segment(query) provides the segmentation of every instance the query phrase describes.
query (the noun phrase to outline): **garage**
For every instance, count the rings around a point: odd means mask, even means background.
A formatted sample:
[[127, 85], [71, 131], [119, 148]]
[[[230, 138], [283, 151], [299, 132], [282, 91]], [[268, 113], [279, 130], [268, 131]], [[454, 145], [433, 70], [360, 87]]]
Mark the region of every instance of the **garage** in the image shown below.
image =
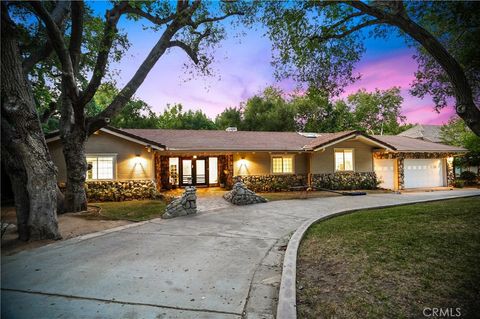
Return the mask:
[[374, 170], [377, 176], [377, 178], [380, 182], [379, 187], [385, 189], [394, 189], [395, 187], [394, 181], [395, 173], [394, 164], [395, 166], [395, 159], [374, 159]]
[[444, 167], [442, 159], [404, 159], [404, 188], [423, 188], [444, 186]]

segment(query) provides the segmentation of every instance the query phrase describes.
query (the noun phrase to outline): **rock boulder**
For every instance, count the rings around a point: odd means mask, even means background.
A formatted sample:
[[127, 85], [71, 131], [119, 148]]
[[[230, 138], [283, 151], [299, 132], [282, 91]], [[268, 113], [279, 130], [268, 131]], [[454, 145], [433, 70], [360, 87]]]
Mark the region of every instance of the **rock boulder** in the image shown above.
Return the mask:
[[230, 202], [235, 205], [247, 205], [259, 203], [264, 203], [268, 201], [261, 196], [257, 195], [252, 191], [247, 188], [243, 182], [239, 181], [234, 184], [233, 189], [224, 195], [224, 199]]
[[168, 205], [167, 204], [166, 210], [162, 218], [166, 219], [171, 218], [193, 214], [196, 214], [197, 210], [196, 199], [197, 199], [196, 192], [196, 188], [192, 186], [190, 187], [186, 187], [184, 192], [181, 197], [174, 200]]

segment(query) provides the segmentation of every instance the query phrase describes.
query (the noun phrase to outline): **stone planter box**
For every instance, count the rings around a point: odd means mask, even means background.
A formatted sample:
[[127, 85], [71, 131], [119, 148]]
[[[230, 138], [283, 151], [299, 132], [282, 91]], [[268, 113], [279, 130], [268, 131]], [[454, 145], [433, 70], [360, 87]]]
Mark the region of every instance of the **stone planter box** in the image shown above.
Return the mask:
[[89, 201], [123, 201], [130, 200], [153, 199], [157, 198], [161, 195], [157, 192], [155, 182], [151, 180], [133, 180], [131, 181], [89, 181], [85, 183], [86, 194]]

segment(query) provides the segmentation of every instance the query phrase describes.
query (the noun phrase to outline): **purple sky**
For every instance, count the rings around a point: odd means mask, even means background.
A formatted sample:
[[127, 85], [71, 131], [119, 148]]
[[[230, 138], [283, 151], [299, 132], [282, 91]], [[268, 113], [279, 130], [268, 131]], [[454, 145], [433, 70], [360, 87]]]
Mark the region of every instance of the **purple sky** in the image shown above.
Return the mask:
[[[246, 30], [246, 35], [239, 39], [230, 36], [221, 43], [221, 47], [215, 51], [215, 61], [212, 65], [214, 77], [197, 76], [191, 80], [183, 65], [190, 63], [185, 53], [176, 47], [159, 60], [137, 92], [136, 97], [143, 99], [158, 112], [164, 110], [167, 104], [181, 103], [185, 109], [200, 109], [213, 118], [227, 107], [236, 106], [250, 97], [262, 91], [266, 86], [276, 85], [288, 93], [294, 89], [296, 83], [286, 80], [279, 83], [274, 80], [271, 62], [271, 45], [269, 40], [263, 36], [263, 31], [253, 30]], [[413, 50], [408, 48], [401, 39], [393, 35], [388, 39], [369, 39], [366, 43], [367, 51], [355, 70], [363, 75], [361, 80], [346, 88], [346, 95], [362, 88], [372, 92], [375, 88], [387, 89], [393, 86], [401, 86], [404, 99], [403, 113], [407, 118], [407, 122], [429, 124], [443, 124], [455, 113], [452, 107], [445, 109], [439, 114], [433, 110], [433, 102], [431, 98], [419, 99], [412, 96], [408, 93], [409, 84], [413, 81], [417, 64], [412, 58]], [[117, 81], [120, 88], [128, 81], [156, 42], [159, 35], [149, 30], [143, 30], [141, 24], [122, 20], [120, 26], [127, 32], [132, 45], [122, 61], [113, 66], [120, 71]], [[104, 7], [98, 3], [96, 9]]]

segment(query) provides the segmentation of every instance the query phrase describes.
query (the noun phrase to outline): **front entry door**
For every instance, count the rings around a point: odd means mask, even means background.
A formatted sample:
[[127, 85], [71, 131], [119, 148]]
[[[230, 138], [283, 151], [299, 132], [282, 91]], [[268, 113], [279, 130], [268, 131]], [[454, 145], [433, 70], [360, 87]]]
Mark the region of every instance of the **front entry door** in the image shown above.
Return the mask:
[[182, 162], [181, 169], [182, 169], [181, 174], [181, 185], [207, 185], [208, 177], [207, 173], [208, 169], [207, 165], [208, 165], [206, 158], [183, 158], [181, 162]]

